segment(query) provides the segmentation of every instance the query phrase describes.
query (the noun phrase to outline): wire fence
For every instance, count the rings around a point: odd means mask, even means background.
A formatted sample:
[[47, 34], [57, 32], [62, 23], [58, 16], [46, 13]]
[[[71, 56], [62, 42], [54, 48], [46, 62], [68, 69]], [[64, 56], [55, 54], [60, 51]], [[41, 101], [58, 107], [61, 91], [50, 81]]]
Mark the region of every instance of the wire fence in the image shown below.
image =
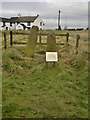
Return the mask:
[[[85, 37], [84, 36], [80, 36], [80, 40], [90, 40], [90, 37], [89, 36]], [[70, 34], [69, 36], [73, 38], [76, 38], [78, 36], [76, 35]]]

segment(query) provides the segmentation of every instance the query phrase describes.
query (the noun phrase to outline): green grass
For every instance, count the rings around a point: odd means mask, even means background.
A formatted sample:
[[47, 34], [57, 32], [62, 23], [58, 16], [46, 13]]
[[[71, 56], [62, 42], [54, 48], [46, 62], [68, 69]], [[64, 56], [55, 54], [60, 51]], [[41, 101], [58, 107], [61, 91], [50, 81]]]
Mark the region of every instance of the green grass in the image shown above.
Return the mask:
[[[74, 47], [70, 46], [69, 47], [67, 51], [60, 52], [60, 57], [58, 62], [54, 68], [50, 63], [48, 67], [47, 68], [45, 61], [45, 54], [41, 52], [46, 50], [46, 46], [42, 46], [40, 49], [37, 45], [36, 50], [35, 56], [33, 59], [29, 58], [26, 57], [24, 52], [25, 48], [26, 47], [15, 47], [13, 46], [12, 48], [8, 47], [5, 51], [3, 48], [3, 74], [2, 79], [3, 93], [3, 110], [2, 112], [3, 118], [24, 118], [22, 117], [29, 118], [81, 118], [87, 118], [88, 116], [88, 61], [88, 56], [87, 41], [81, 41], [80, 43], [81, 47], [79, 47], [79, 54], [75, 54], [74, 51]], [[59, 47], [58, 45], [58, 50], [62, 50], [66, 47], [65, 46]]]

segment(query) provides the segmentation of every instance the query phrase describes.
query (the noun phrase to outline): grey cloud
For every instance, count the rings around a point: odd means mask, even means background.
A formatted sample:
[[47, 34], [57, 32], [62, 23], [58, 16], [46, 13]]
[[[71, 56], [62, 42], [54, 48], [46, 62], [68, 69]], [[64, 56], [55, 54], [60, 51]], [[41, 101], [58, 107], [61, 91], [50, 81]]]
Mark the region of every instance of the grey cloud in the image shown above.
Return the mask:
[[65, 24], [66, 18], [67, 20], [67, 24], [72, 27], [74, 26], [78, 27], [78, 25], [82, 26], [87, 27], [88, 13], [88, 3], [86, 2], [82, 3], [84, 2], [68, 2], [70, 3], [66, 2], [50, 2], [51, 1], [49, 0], [49, 2], [48, 1], [46, 2], [3, 2], [2, 6], [3, 16], [6, 17], [17, 16], [18, 13], [21, 13], [23, 15], [35, 15], [39, 14], [45, 23], [45, 28], [54, 28], [54, 30], [57, 26], [58, 12], [60, 9], [61, 11], [61, 25], [64, 26]]

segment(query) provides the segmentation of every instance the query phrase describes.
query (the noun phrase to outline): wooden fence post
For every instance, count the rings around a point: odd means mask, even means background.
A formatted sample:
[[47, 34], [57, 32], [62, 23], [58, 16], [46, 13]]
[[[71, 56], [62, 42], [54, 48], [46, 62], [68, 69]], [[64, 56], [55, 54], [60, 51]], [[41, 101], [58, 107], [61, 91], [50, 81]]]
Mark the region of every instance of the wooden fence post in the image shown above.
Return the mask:
[[6, 32], [4, 32], [4, 49], [8, 48], [7, 47], [7, 43], [6, 36]]
[[12, 39], [13, 39], [12, 35], [12, 31], [10, 29], [10, 46], [14, 45], [13, 44]]
[[77, 35], [76, 38], [76, 43], [74, 53], [77, 54], [78, 54], [78, 49], [79, 43], [80, 35]]
[[69, 45], [68, 40], [69, 42], [69, 33], [67, 33], [66, 36], [66, 47], [70, 46]]
[[79, 44], [80, 35], [77, 35], [76, 40], [76, 48], [78, 48]]

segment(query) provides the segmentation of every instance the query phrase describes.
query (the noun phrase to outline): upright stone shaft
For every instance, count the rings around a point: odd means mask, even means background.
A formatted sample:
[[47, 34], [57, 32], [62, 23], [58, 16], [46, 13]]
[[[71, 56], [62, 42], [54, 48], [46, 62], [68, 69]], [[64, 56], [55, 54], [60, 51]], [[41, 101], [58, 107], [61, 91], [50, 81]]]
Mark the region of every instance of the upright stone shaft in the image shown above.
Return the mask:
[[56, 36], [55, 35], [51, 33], [52, 34], [48, 34], [47, 39], [47, 51], [50, 52], [55, 52], [56, 50]]
[[31, 30], [28, 38], [28, 42], [27, 43], [25, 52], [28, 57], [34, 57], [36, 44], [37, 44], [38, 33], [38, 29], [39, 30], [37, 26], [33, 26]]

